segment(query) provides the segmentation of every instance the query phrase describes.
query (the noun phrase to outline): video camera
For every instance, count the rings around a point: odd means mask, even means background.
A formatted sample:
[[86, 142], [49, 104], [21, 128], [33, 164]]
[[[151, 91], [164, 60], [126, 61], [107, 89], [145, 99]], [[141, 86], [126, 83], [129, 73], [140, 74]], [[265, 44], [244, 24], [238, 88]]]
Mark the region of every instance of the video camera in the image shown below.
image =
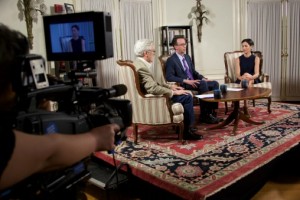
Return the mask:
[[[27, 133], [42, 135], [54, 133], [71, 134], [78, 134], [89, 131], [92, 128], [107, 124], [114, 123], [118, 124], [121, 128], [120, 133], [115, 135], [115, 143], [126, 140], [126, 128], [130, 126], [132, 121], [132, 109], [130, 101], [125, 99], [114, 98], [125, 94], [127, 91], [126, 85], [116, 85], [111, 88], [107, 89], [96, 87], [85, 87], [73, 82], [69, 83], [65, 83], [59, 80], [50, 80], [45, 71], [45, 62], [42, 56], [30, 54], [31, 55], [20, 56], [12, 74], [13, 87], [18, 96], [17, 109], [17, 116], [13, 127]], [[65, 193], [83, 180], [90, 176], [86, 162], [87, 158], [63, 170], [35, 175], [25, 180], [21, 187], [17, 185], [15, 188], [10, 188], [7, 192], [9, 198], [13, 197], [17, 194], [22, 199], [54, 199], [60, 199], [62, 193]], [[40, 105], [49, 101], [53, 103], [50, 106], [52, 111], [43, 110]], [[0, 195], [1, 199], [6, 197]], [[20, 194], [20, 187], [22, 189]]]

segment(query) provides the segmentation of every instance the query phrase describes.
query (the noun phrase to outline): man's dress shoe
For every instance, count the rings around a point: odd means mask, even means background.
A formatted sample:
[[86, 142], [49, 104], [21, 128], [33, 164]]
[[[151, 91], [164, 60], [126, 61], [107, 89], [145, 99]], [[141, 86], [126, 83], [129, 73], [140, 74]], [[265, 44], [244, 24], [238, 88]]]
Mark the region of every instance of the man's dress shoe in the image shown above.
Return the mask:
[[211, 124], [215, 124], [219, 123], [219, 119], [218, 121], [219, 118], [215, 118], [212, 114], [208, 114], [210, 115], [202, 116], [200, 118], [200, 122], [202, 123]]
[[199, 140], [203, 139], [203, 136], [198, 134], [196, 134], [197, 130], [196, 128], [190, 128], [189, 130], [184, 133], [184, 139], [187, 140]]
[[213, 111], [212, 114], [212, 116], [216, 118], [218, 121], [219, 122], [221, 122], [225, 120], [222, 118], [218, 118], [217, 116], [217, 112]]
[[184, 138], [186, 140], [199, 140], [203, 139], [203, 136], [202, 135], [194, 134], [190, 134], [192, 133], [185, 135]]
[[223, 122], [225, 120], [222, 118], [215, 117], [218, 122], [219, 124], [219, 122]]
[[190, 132], [195, 133], [198, 131], [198, 128], [194, 127], [190, 127], [189, 131], [190, 129]]

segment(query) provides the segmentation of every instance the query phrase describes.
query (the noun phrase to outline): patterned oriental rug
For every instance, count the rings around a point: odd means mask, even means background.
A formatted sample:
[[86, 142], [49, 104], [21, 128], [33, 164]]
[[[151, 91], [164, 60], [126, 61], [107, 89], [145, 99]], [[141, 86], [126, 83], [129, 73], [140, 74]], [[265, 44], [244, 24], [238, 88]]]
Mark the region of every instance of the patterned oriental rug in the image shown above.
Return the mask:
[[[139, 134], [138, 145], [133, 144], [132, 131], [131, 126], [127, 132], [128, 140], [117, 147], [115, 155], [117, 162], [124, 162], [129, 164], [134, 175], [144, 180], [168, 191], [184, 199], [204, 199], [211, 196], [221, 190], [226, 188], [282, 154], [298, 144], [300, 140], [300, 105], [277, 103], [273, 102], [271, 107], [272, 113], [268, 114], [266, 104], [261, 101], [256, 101], [256, 106], [249, 105], [249, 112], [253, 120], [262, 121], [266, 122], [261, 125], [253, 125], [240, 121], [238, 125], [237, 134], [234, 136], [229, 135], [234, 125], [230, 125], [223, 129], [211, 130], [204, 134], [204, 139], [197, 141], [189, 141], [183, 146], [177, 139], [177, 135], [175, 131], [172, 127], [164, 126], [155, 127], [143, 126], [139, 126]], [[113, 164], [112, 155], [105, 152], [96, 152], [95, 156], [109, 163]], [[220, 117], [224, 117], [224, 106], [220, 104], [218, 115]], [[201, 129], [208, 125], [198, 123], [198, 128]], [[196, 116], [199, 116], [199, 109], [195, 107]]]

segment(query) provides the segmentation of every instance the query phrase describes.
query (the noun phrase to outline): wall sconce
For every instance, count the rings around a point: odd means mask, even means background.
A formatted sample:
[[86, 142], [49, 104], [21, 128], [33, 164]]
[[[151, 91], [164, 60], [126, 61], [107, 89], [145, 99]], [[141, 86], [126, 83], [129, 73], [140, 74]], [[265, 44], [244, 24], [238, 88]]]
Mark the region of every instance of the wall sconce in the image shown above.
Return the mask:
[[38, 13], [41, 13], [39, 14], [44, 15], [47, 9], [46, 5], [44, 4], [44, 0], [18, 0], [17, 6], [19, 11], [19, 18], [21, 21], [25, 18], [26, 25], [29, 44], [30, 49], [34, 48], [33, 47], [33, 35], [32, 30], [33, 26], [33, 22], [37, 23], [38, 17]]
[[188, 17], [193, 20], [193, 19], [196, 20], [197, 29], [198, 41], [201, 42], [202, 34], [202, 30], [203, 22], [204, 20], [207, 24], [209, 21], [209, 19], [205, 16], [209, 14], [209, 12], [208, 10], [204, 10], [205, 8], [205, 7], [202, 3], [201, 5], [201, 0], [196, 0], [196, 6], [194, 7], [192, 7], [191, 12]]

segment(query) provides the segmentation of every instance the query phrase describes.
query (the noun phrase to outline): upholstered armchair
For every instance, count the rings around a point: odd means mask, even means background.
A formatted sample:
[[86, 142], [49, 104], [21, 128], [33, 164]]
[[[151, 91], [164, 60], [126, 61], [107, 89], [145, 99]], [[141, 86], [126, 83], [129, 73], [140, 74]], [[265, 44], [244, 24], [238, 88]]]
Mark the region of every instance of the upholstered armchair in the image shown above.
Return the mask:
[[118, 60], [117, 63], [120, 67], [119, 66], [120, 78], [121, 82], [127, 86], [127, 93], [125, 94], [125, 98], [130, 100], [132, 104], [133, 116], [132, 122], [133, 126], [134, 142], [137, 143], [138, 137], [138, 126], [139, 124], [155, 126], [170, 125], [178, 127], [179, 135], [178, 139], [183, 143], [183, 114], [184, 110], [182, 104], [178, 103], [171, 103], [169, 97], [159, 95], [159, 96], [147, 94], [143, 94], [140, 85], [139, 77], [134, 65], [131, 61]]
[[166, 76], [166, 68], [165, 64], [167, 60], [170, 56], [168, 55], [164, 55], [164, 54], [160, 56], [159, 55], [159, 60], [161, 64], [161, 67], [164, 79]]
[[[165, 66], [167, 59], [171, 56], [169, 55], [161, 55], [160, 57], [159, 55], [159, 60], [161, 64], [161, 67], [163, 75], [164, 80], [168, 83], [173, 84], [178, 84], [179, 86], [179, 83], [174, 82], [170, 82], [166, 81], [166, 64]], [[190, 91], [191, 93], [194, 97], [193, 99], [194, 99], [193, 101], [194, 105], [200, 104], [199, 103], [199, 99], [196, 97], [194, 96], [199, 94], [199, 92], [195, 90], [192, 90]]]
[[[242, 55], [244, 53], [241, 51], [234, 51], [232, 52], [226, 52], [224, 55], [225, 70], [224, 83], [229, 85], [229, 87], [236, 87], [240, 85], [235, 83], [236, 78], [235, 69], [235, 59]], [[260, 74], [259, 78], [261, 81], [261, 83], [255, 84], [252, 86], [257, 87], [268, 88], [272, 89], [271, 81], [270, 83], [269, 80], [269, 75], [265, 74], [262, 69], [263, 65], [263, 57], [261, 52], [259, 51], [254, 51], [253, 53], [260, 58], [260, 63], [259, 70]], [[268, 112], [271, 113], [270, 104], [271, 106], [271, 94], [269, 95], [262, 98], [264, 98], [268, 99]], [[227, 103], [225, 103], [225, 112], [227, 113], [228, 110]], [[255, 106], [255, 102], [253, 99], [253, 106]]]
[[166, 79], [166, 64], [165, 66], [167, 59], [171, 56], [167, 55], [163, 55], [159, 56], [159, 59], [161, 66], [162, 73], [164, 81], [171, 84], [178, 84], [175, 82], [168, 82]]

